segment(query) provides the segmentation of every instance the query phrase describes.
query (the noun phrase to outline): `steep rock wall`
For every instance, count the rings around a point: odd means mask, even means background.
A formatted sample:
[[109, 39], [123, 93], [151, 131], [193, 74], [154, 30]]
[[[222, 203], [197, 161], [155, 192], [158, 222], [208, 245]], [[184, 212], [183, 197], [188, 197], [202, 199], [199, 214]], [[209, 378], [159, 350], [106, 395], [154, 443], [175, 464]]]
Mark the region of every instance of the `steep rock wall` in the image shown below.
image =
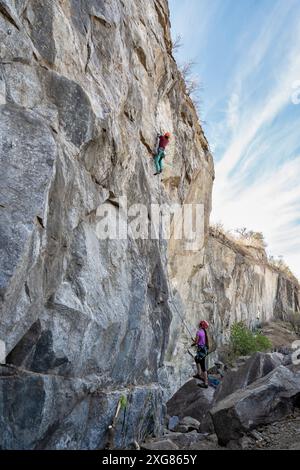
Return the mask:
[[[191, 327], [196, 326], [200, 318], [208, 320], [210, 324], [210, 334], [216, 354], [210, 355], [211, 363], [216, 358], [218, 348], [228, 341], [231, 326], [234, 322], [243, 321], [250, 329], [260, 323], [276, 319], [287, 320], [292, 312], [300, 312], [300, 290], [298, 281], [294, 278], [288, 276], [268, 263], [266, 254], [264, 250], [251, 247], [240, 247], [225, 237], [217, 237], [212, 235], [208, 237], [202, 264], [189, 264], [187, 270], [175, 269], [171, 272], [171, 280], [178, 290], [185, 309], [185, 322]], [[169, 351], [169, 383], [174, 378], [179, 376], [183, 385], [194, 369], [194, 362], [188, 352], [191, 342], [190, 337], [180, 321], [176, 323], [174, 316], [173, 320], [174, 340]]]
[[[127, 196], [128, 206], [141, 202], [149, 209], [151, 203], [196, 202], [204, 204], [205, 220], [204, 230], [207, 235], [213, 174], [213, 162], [196, 114], [172, 55], [168, 7], [166, 0], [61, 0], [40, 2], [35, 0], [0, 0], [0, 110], [1, 196], [0, 207], [1, 229], [1, 294], [0, 339], [5, 342], [8, 363], [18, 369], [3, 368], [0, 380], [0, 448], [100, 448], [105, 446], [107, 425], [111, 422], [120, 394], [126, 396], [130, 407], [117, 438], [116, 446], [126, 445], [148, 432], [159, 431], [163, 409], [159, 379], [163, 376], [171, 321], [177, 315], [168, 278], [168, 243], [163, 240], [136, 240], [131, 233], [126, 241], [100, 240], [97, 236], [97, 209], [107, 201], [120, 214], [118, 196]], [[163, 180], [155, 178], [152, 156], [157, 132], [167, 130], [173, 133]], [[179, 385], [175, 378], [173, 388]]]
[[[127, 407], [121, 413], [117, 424], [115, 446], [124, 447], [150, 433], [160, 432], [165, 400], [189, 377], [194, 361], [186, 352], [194, 329], [200, 317], [209, 319], [216, 344], [222, 344], [232, 322], [241, 318], [251, 324], [256, 318], [259, 307], [262, 319], [283, 315], [299, 304], [299, 289], [292, 282], [252, 257], [242, 255], [218, 240], [210, 238], [208, 229], [214, 171], [212, 158], [193, 106], [171, 53], [169, 14], [166, 0], [44, 0], [0, 0], [0, 182], [1, 262], [0, 295], [1, 299], [0, 340], [5, 343], [8, 367], [0, 367], [0, 447], [35, 449], [53, 448], [88, 449], [103, 448], [107, 439], [107, 427], [111, 423], [120, 397], [126, 397]], [[98, 209], [108, 202], [116, 214], [121, 214], [119, 196], [127, 196], [128, 206], [141, 202], [149, 209], [151, 203], [199, 203], [204, 205], [204, 247], [197, 251], [188, 251], [180, 240], [136, 240], [132, 233], [123, 241], [100, 240], [97, 235]], [[162, 179], [155, 178], [152, 157], [157, 131], [172, 131], [172, 138]]]

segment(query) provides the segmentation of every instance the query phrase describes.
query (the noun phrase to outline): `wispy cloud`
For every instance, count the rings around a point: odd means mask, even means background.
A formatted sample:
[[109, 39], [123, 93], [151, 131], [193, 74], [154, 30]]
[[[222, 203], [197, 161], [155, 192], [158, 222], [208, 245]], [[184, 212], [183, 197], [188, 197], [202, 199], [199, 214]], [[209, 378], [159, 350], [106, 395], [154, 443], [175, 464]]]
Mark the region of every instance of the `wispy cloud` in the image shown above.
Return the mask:
[[[255, 23], [255, 17], [253, 26], [251, 24], [243, 31], [244, 38], [240, 38], [239, 44], [243, 44], [243, 48], [240, 50], [242, 59], [238, 63], [237, 69], [230, 85], [239, 86], [246, 80], [249, 75], [253, 75], [253, 73], [261, 67], [267, 55], [271, 50], [280, 49], [280, 42], [284, 34], [282, 26], [289, 23], [288, 18], [297, 4], [298, 0], [290, 0], [286, 1], [279, 0], [272, 2], [272, 9], [269, 11], [261, 29]], [[252, 42], [248, 43], [248, 39], [249, 33], [251, 36], [256, 25], [258, 32], [256, 37]], [[261, 5], [267, 2], [262, 1]], [[245, 44], [247, 45], [247, 49], [245, 49]], [[276, 43], [276, 49], [274, 47]]]
[[[223, 8], [222, 5], [222, 0], [215, 0], [212, 4], [207, 0], [197, 1], [199, 0], [169, 0], [170, 9], [172, 14], [176, 9], [176, 15], [172, 15], [172, 30], [175, 35], [177, 34], [182, 37], [185, 47], [179, 53], [179, 60], [185, 61], [193, 59], [200, 54], [202, 50], [208, 47], [209, 33], [217, 15], [219, 15]], [[199, 18], [201, 18], [201, 22], [199, 25]], [[188, 55], [185, 53], [188, 49]]]
[[[208, 137], [215, 154], [216, 177], [213, 195], [213, 221], [222, 221], [227, 229], [231, 229], [242, 226], [264, 232], [270, 251], [273, 255], [282, 255], [300, 279], [300, 144], [299, 135], [300, 113], [300, 93], [296, 86], [300, 80], [300, 0], [260, 0], [245, 0], [241, 2], [226, 0], [221, 3], [217, 0], [190, 0], [188, 14], [193, 16], [193, 26], [198, 20], [199, 28], [186, 31], [185, 15], [177, 16], [176, 30], [180, 33], [180, 25], [184, 25], [186, 37], [194, 52], [198, 44], [198, 56], [203, 59], [200, 68], [204, 82], [204, 103], [208, 104], [204, 112]], [[189, 47], [182, 50], [182, 56], [189, 53]], [[171, 0], [172, 5], [178, 5], [178, 0]], [[202, 11], [204, 16], [202, 29]]]
[[[217, 170], [220, 174], [223, 181], [234, 168], [251, 142], [255, 137], [257, 133], [263, 126], [271, 121], [278, 115], [284, 106], [291, 104], [291, 85], [300, 74], [300, 55], [297, 53], [299, 41], [297, 47], [292, 51], [286, 64], [281, 69], [280, 76], [275, 85], [263, 102], [258, 104], [254, 103], [252, 109], [248, 106], [247, 112], [244, 116], [244, 120], [240, 122], [237, 136], [232, 141], [221, 161], [217, 166]], [[235, 130], [237, 125], [235, 122]]]
[[[228, 125], [233, 131], [232, 138], [226, 151], [216, 166], [216, 178], [213, 218], [223, 220], [227, 227], [245, 226], [263, 232], [273, 253], [283, 255], [296, 274], [300, 277], [300, 157], [288, 162], [299, 143], [299, 122], [282, 122], [282, 129], [272, 130], [272, 122], [292, 105], [292, 86], [300, 75], [300, 57], [299, 53], [300, 33], [299, 27], [296, 27], [286, 55], [282, 57], [272, 66], [276, 66], [277, 77], [270, 85], [267, 95], [259, 100], [248, 101], [247, 108], [242, 117], [238, 113], [238, 102], [243, 99], [243, 95], [232, 94], [229, 101], [228, 114]], [[245, 69], [241, 68], [235, 79], [241, 93], [241, 82], [253, 86], [251, 82], [253, 70], [246, 64]], [[271, 36], [270, 31], [267, 38], [262, 44], [255, 42], [257, 53], [255, 64], [259, 65], [267, 52]], [[259, 169], [259, 159], [262, 164], [265, 158], [271, 159], [273, 165], [267, 164], [264, 172], [257, 171], [254, 175], [251, 170], [255, 164]], [[280, 41], [277, 26], [272, 34], [277, 34], [276, 40]], [[278, 143], [278, 131], [280, 136], [285, 139]], [[283, 155], [279, 155], [278, 146], [280, 146]], [[254, 179], [249, 181], [250, 173]]]
[[300, 257], [300, 226], [298, 222], [300, 213], [300, 156], [290, 161], [286, 162], [279, 168], [275, 168], [270, 172], [264, 172], [245, 188], [239, 192], [236, 185], [226, 188], [225, 198], [218, 190], [214, 198], [215, 203], [213, 217], [215, 221], [225, 221], [226, 227], [230, 229], [245, 226], [257, 231], [263, 232], [269, 245], [269, 250], [272, 254], [283, 255], [293, 271], [299, 275]]
[[234, 92], [230, 97], [228, 101], [227, 119], [228, 123], [227, 123], [230, 130], [234, 133], [236, 130], [238, 126], [239, 120], [239, 109], [240, 97], [238, 93]]

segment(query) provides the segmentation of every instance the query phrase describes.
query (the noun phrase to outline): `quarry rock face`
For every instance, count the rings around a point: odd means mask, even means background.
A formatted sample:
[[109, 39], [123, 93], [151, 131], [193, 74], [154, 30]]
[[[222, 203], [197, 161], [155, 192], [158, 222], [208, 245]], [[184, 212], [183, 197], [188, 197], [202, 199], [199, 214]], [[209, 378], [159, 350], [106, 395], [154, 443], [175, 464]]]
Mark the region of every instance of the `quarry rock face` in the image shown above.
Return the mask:
[[[172, 319], [176, 314], [168, 274], [168, 240], [135, 238], [131, 227], [127, 240], [99, 240], [97, 229], [99, 208], [106, 202], [116, 216], [124, 209], [118, 198], [126, 196], [128, 207], [142, 203], [150, 212], [151, 204], [195, 202], [204, 205], [205, 233], [208, 229], [213, 171], [213, 161], [192, 102], [185, 92], [185, 86], [172, 55], [168, 6], [166, 0], [94, 1], [3, 1], [0, 9], [0, 130], [1, 186], [0, 217], [1, 221], [0, 338], [5, 344], [6, 362], [21, 371], [8, 376], [5, 367], [1, 377], [1, 428], [0, 447], [5, 448], [100, 448], [105, 446], [107, 426], [113, 418], [122, 389], [131, 390], [132, 402], [122, 438], [116, 433], [115, 446], [121, 447], [146, 433], [158, 432], [164, 410], [159, 377], [165, 377], [165, 356]], [[158, 133], [167, 131], [172, 134], [163, 176], [155, 179], [153, 157]], [[175, 378], [173, 385], [174, 392], [178, 384]], [[140, 421], [143, 427], [137, 432]]]
[[[192, 371], [193, 359], [185, 353], [200, 317], [208, 319], [215, 342], [221, 342], [229, 326], [232, 313], [251, 322], [259, 305], [267, 319], [296, 303], [297, 292], [292, 285], [249, 262], [245, 263], [234, 253], [209, 237], [209, 220], [214, 173], [213, 160], [194, 107], [172, 54], [168, 5], [166, 0], [60, 0], [40, 2], [36, 0], [0, 0], [0, 250], [1, 262], [0, 285], [0, 338], [2, 355], [12, 367], [2, 367], [0, 377], [0, 449], [103, 448], [107, 440], [106, 431], [114, 416], [120, 397], [127, 396], [127, 404], [117, 423], [114, 446], [121, 448], [150, 434], [160, 434], [167, 399], [181, 386]], [[191, 202], [203, 207], [203, 244], [196, 250], [186, 249], [184, 241], [176, 239], [173, 225], [170, 240], [147, 237], [153, 216], [151, 204], [182, 206]], [[102, 208], [109, 208], [111, 216], [124, 220], [127, 205], [129, 209], [135, 204], [142, 204], [148, 215], [149, 225], [130, 224], [127, 237], [120, 240], [99, 238], [99, 221]], [[163, 176], [154, 177], [153, 154], [158, 133], [172, 133]]]
[[[261, 257], [261, 250], [231, 246], [226, 241], [210, 236], [206, 254], [205, 270], [199, 275], [198, 283], [203, 286], [202, 298], [210, 304], [211, 316], [214, 320], [214, 329], [218, 330], [215, 337], [226, 337], [226, 331], [231, 324], [238, 321], [243, 321], [250, 327], [254, 327], [258, 324], [275, 318], [285, 320], [292, 311], [300, 311], [300, 305], [299, 284], [295, 278], [290, 278], [283, 273], [273, 269], [267, 262], [264, 249]], [[209, 293], [212, 294], [209, 300]]]
[[65, 449], [97, 449], [102, 448], [108, 443], [107, 430], [112, 421], [112, 417], [115, 413], [118, 402], [122, 397], [126, 403], [126, 408], [121, 409], [116, 425], [114, 446], [118, 448], [125, 448], [135, 441], [141, 441], [149, 434], [160, 435], [163, 416], [162, 397], [160, 386], [154, 384], [145, 386], [127, 387], [120, 390], [112, 390], [108, 388], [102, 388], [96, 377], [84, 378], [68, 378], [56, 375], [34, 373], [1, 366], [0, 371], [0, 413], [1, 449]]
[[[227, 238], [214, 237], [210, 232], [206, 240], [202, 261], [199, 260], [200, 252], [192, 256], [187, 254], [184, 269], [174, 268], [174, 262], [170, 268], [171, 283], [176, 286], [178, 294], [184, 307], [186, 324], [194, 335], [200, 319], [205, 319], [210, 323], [209, 332], [211, 343], [210, 348], [212, 352], [223, 344], [227, 344], [230, 333], [230, 328], [233, 323], [242, 321], [250, 328], [256, 327], [265, 322], [275, 319], [287, 321], [291, 312], [300, 312], [300, 290], [298, 281], [271, 267], [266, 259], [266, 254], [264, 250], [262, 255], [261, 250], [244, 248], [231, 244]], [[172, 335], [176, 341], [169, 343], [173, 346], [167, 360], [175, 365], [177, 371], [175, 376], [181, 376], [181, 385], [195, 373], [195, 365], [192, 356], [195, 352], [190, 348], [191, 342], [191, 337], [177, 315], [172, 322], [177, 321], [177, 330]], [[213, 366], [217, 354], [213, 353], [208, 357], [208, 365]], [[170, 372], [168, 380], [172, 381], [173, 376]], [[192, 355], [186, 352], [190, 351]]]
[[290, 414], [294, 409], [295, 405], [299, 406], [300, 388], [300, 375], [299, 371], [293, 371], [282, 365], [280, 365], [267, 375], [254, 382], [246, 388], [236, 391], [216, 404], [211, 410], [211, 414], [216, 434], [221, 445], [225, 445], [231, 441], [239, 440], [246, 433], [262, 424], [268, 424], [279, 420]]
[[188, 425], [189, 421], [192, 419], [198, 420], [200, 425], [199, 429], [203, 432], [212, 431], [211, 419], [209, 413], [214, 401], [215, 391], [214, 387], [209, 387], [206, 389], [199, 387], [199, 382], [193, 379], [188, 381], [185, 385], [178, 390], [167, 403], [167, 410], [169, 415], [171, 416], [176, 414], [181, 418], [180, 425]]
[[240, 367], [235, 370], [230, 371], [226, 373], [214, 396], [214, 402], [218, 402], [235, 392], [235, 391], [244, 389], [252, 383], [268, 374], [277, 367], [282, 364], [282, 362], [276, 353], [271, 354], [269, 353], [262, 353], [258, 352], [253, 355]]

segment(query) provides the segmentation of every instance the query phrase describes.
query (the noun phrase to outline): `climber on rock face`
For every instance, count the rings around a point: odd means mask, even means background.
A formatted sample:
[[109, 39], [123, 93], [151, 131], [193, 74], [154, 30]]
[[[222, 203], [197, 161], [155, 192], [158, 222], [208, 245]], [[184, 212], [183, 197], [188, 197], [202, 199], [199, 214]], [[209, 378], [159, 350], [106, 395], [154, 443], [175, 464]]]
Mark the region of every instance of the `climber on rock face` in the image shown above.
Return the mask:
[[204, 381], [204, 384], [200, 384], [199, 386], [204, 388], [208, 388], [208, 376], [206, 368], [205, 360], [209, 350], [209, 343], [208, 339], [207, 330], [209, 326], [208, 321], [202, 320], [199, 324], [199, 329], [196, 334], [193, 345], [197, 345], [197, 353], [195, 357], [195, 360], [197, 368], [197, 374], [193, 377]]
[[163, 135], [158, 134], [159, 140], [158, 149], [155, 155], [154, 154], [154, 159], [156, 168], [156, 172], [155, 175], [162, 173], [163, 167], [163, 160], [165, 157], [165, 152], [166, 148], [169, 143], [171, 135], [168, 131]]

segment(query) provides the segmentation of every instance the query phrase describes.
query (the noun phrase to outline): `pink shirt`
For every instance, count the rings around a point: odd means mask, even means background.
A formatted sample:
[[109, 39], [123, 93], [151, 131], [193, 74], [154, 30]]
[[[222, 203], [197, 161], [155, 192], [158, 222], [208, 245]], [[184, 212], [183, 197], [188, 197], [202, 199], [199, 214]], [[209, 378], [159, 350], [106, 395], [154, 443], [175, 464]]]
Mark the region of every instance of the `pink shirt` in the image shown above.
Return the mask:
[[161, 148], [166, 149], [166, 148], [169, 143], [169, 139], [164, 136], [160, 136], [159, 143], [159, 148]]
[[199, 346], [203, 346], [206, 345], [206, 338], [205, 333], [203, 329], [199, 329], [196, 334], [197, 341], [197, 345]]

